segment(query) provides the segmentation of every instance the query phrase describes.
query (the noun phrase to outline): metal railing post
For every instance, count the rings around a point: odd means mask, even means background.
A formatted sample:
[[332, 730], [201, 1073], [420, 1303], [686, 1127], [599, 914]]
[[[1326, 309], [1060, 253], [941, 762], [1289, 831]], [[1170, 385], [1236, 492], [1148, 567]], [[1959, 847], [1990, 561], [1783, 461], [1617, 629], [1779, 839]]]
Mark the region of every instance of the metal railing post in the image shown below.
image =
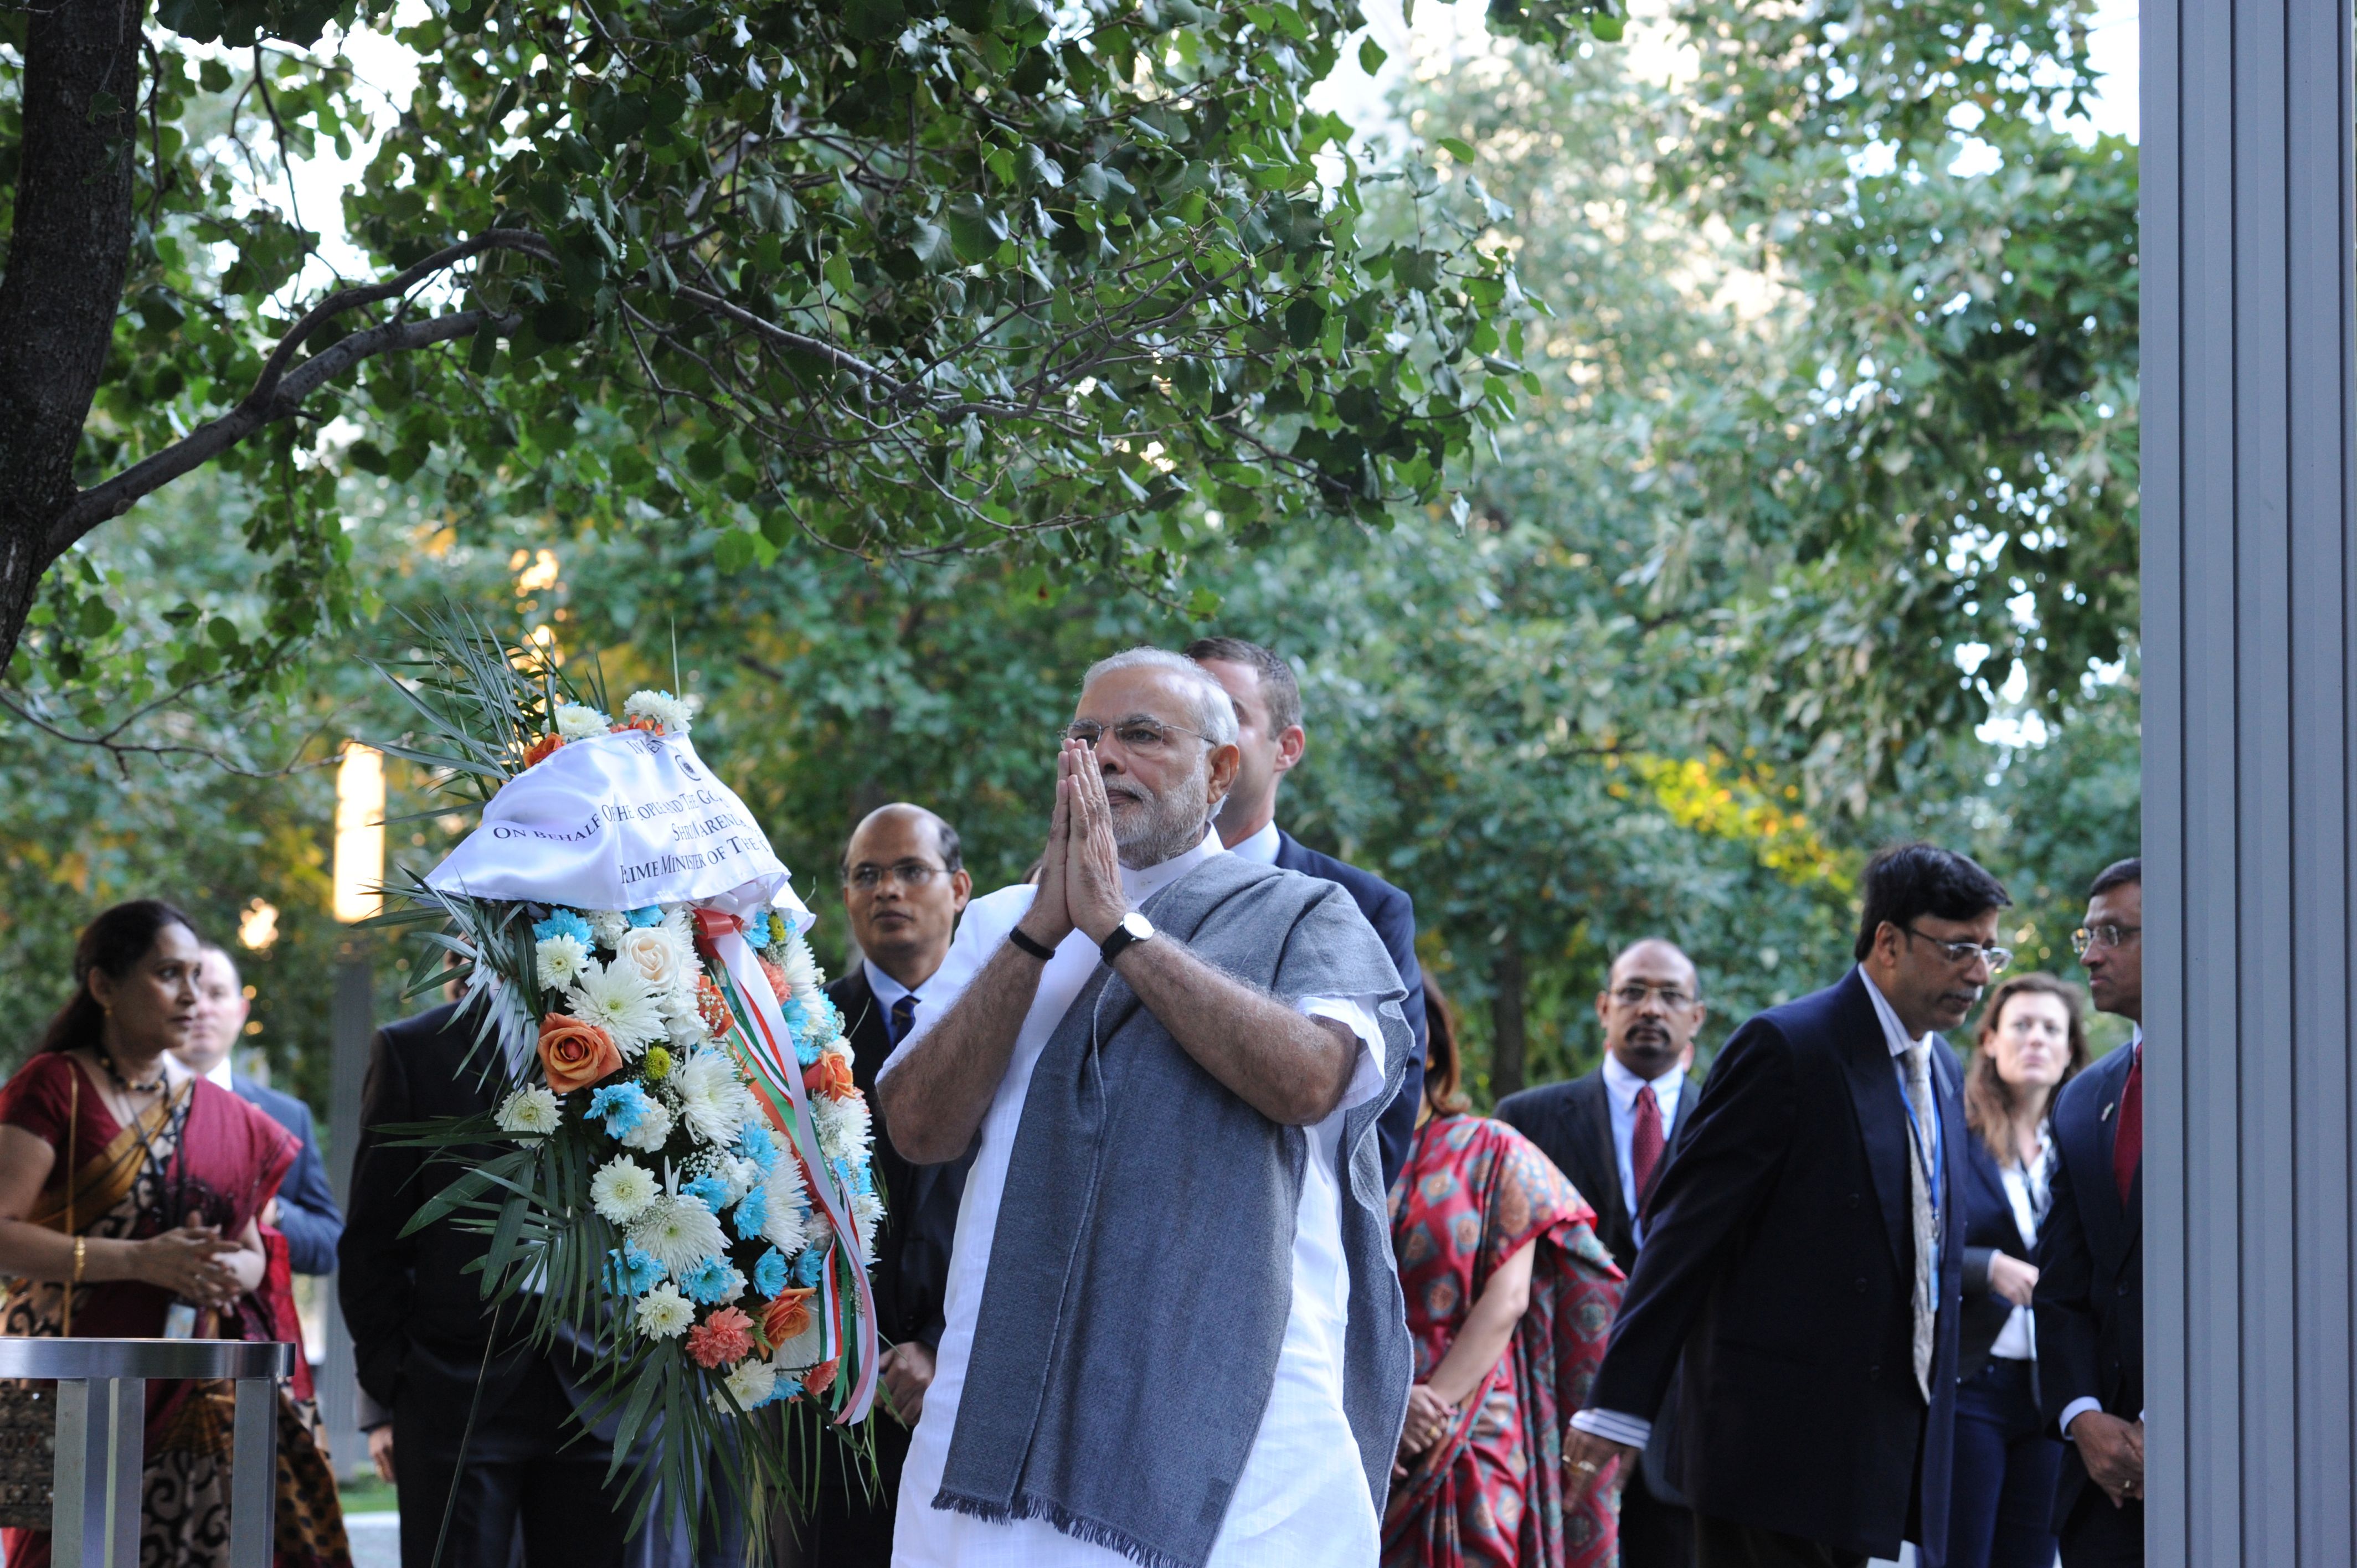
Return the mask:
[[232, 1446], [230, 1568], [271, 1568], [275, 1530], [277, 1380], [292, 1369], [293, 1346], [282, 1343], [172, 1339], [73, 1339], [0, 1337], [0, 1378], [56, 1380], [57, 1403], [51, 1556], [55, 1568], [138, 1568], [142, 1508], [146, 1382], [151, 1380], [234, 1380], [236, 1387]]

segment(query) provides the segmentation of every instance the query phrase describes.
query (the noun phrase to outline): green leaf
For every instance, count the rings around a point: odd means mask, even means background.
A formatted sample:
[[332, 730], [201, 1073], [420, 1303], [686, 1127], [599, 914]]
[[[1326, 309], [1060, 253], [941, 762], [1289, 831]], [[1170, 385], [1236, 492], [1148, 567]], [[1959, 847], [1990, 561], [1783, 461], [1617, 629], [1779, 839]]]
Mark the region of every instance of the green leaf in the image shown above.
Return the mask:
[[1437, 139], [1437, 145], [1458, 163], [1469, 166], [1476, 161], [1475, 149], [1468, 143], [1458, 138], [1443, 136]]
[[1370, 36], [1362, 39], [1358, 51], [1358, 62], [1361, 70], [1370, 77], [1378, 74], [1388, 57], [1386, 51]]

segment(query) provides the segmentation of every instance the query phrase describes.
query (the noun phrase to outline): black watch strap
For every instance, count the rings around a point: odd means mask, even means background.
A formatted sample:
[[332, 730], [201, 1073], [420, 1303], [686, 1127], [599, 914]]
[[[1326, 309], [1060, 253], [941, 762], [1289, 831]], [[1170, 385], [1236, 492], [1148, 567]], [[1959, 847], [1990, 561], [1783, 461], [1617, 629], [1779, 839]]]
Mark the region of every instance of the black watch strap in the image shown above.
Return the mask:
[[1017, 926], [1010, 929], [1008, 940], [1018, 950], [1042, 961], [1051, 961], [1055, 956], [1056, 950], [1035, 940]]

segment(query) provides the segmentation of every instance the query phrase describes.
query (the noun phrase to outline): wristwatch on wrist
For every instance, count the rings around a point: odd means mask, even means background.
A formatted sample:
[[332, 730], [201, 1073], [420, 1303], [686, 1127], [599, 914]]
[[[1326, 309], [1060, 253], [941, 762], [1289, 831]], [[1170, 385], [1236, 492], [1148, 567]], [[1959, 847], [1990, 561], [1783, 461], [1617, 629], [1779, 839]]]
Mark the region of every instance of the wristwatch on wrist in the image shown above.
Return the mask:
[[1132, 911], [1126, 914], [1101, 945], [1101, 953], [1103, 962], [1110, 966], [1123, 951], [1134, 944], [1151, 939], [1157, 933], [1150, 920], [1140, 912]]

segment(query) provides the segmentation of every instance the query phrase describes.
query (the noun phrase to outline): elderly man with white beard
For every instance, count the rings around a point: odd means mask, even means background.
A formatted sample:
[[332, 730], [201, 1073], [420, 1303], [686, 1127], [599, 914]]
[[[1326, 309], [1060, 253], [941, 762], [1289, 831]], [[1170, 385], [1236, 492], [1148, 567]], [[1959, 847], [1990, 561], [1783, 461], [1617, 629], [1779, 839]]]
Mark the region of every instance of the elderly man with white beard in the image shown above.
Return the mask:
[[1373, 1133], [1407, 1054], [1400, 982], [1381, 942], [1341, 887], [1228, 854], [1207, 822], [1237, 770], [1233, 704], [1209, 675], [1175, 652], [1136, 648], [1092, 666], [1060, 747], [1055, 800], [1038, 884], [1005, 888], [970, 905], [943, 972], [963, 989], [935, 1025], [910, 1034], [884, 1068], [877, 1089], [896, 1145], [911, 1162], [938, 1163], [976, 1150], [957, 1227], [938, 1363], [903, 1474], [894, 1561], [902, 1565], [1373, 1565], [1383, 1502], [1412, 1370]]

